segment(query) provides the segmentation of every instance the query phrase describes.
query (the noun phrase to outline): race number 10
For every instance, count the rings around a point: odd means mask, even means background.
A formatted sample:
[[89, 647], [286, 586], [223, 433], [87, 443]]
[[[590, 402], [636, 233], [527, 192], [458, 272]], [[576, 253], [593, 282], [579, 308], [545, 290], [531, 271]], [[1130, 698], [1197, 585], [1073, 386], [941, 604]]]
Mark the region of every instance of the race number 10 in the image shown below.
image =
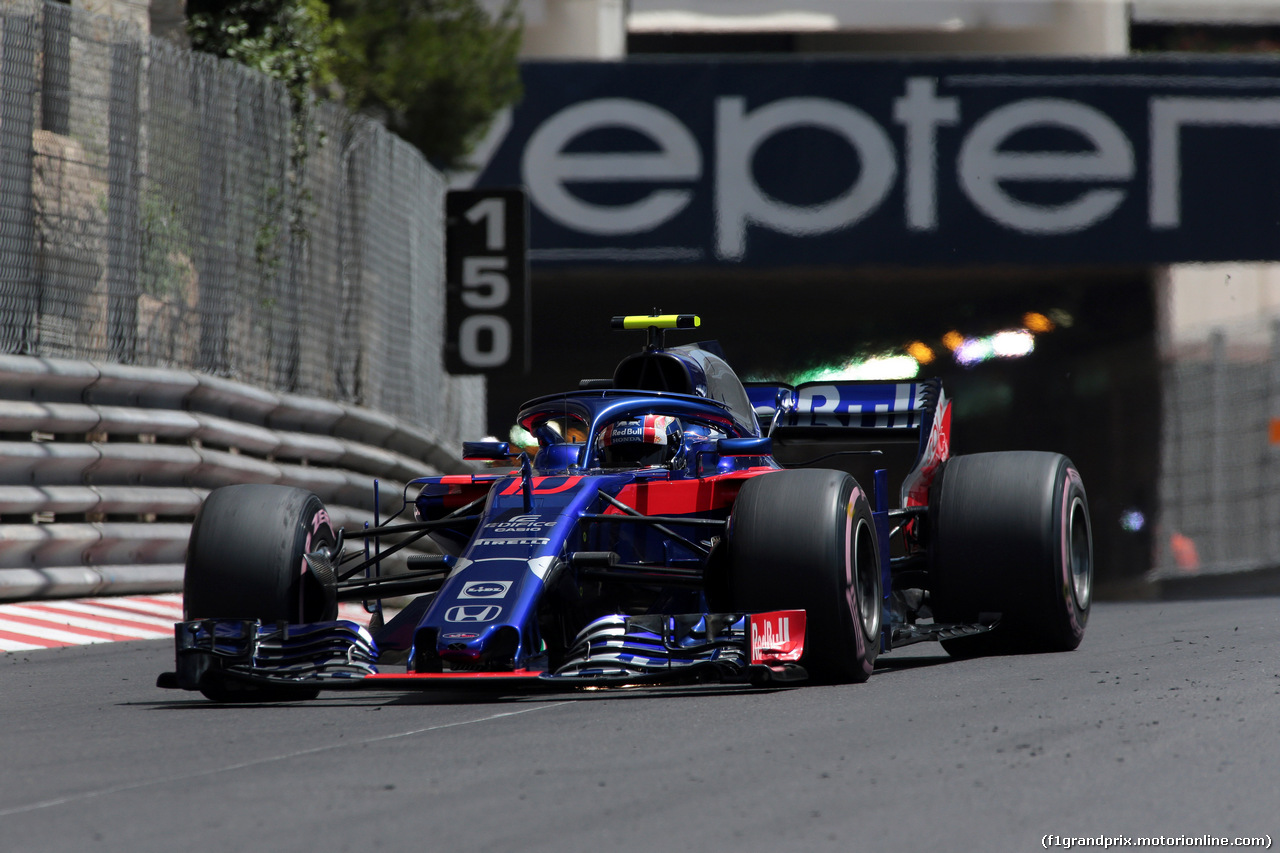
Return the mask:
[[527, 372], [529, 368], [529, 314], [527, 254], [527, 197], [522, 189], [448, 191], [446, 198], [446, 318], [445, 367], [452, 374], [486, 373], [513, 369]]

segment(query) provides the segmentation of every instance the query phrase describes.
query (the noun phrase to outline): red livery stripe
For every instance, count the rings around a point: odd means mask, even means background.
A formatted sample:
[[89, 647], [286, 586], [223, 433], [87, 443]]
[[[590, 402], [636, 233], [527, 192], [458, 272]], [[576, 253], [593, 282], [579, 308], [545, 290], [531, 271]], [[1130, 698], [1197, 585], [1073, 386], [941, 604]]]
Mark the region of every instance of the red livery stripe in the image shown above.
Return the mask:
[[[726, 509], [732, 505], [743, 482], [753, 477], [777, 470], [773, 468], [758, 467], [694, 480], [655, 480], [628, 485], [618, 492], [617, 499], [646, 515], [681, 515]], [[606, 514], [620, 514], [621, 510], [611, 506], [605, 510]]]

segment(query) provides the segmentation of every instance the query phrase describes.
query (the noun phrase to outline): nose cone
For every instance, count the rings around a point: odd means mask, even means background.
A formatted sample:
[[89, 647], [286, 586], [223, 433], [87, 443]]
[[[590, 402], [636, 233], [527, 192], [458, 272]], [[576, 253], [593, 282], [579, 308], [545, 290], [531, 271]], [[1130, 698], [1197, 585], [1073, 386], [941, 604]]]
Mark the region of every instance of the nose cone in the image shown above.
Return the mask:
[[446, 631], [439, 634], [436, 643], [436, 653], [445, 668], [455, 671], [498, 671], [514, 669], [519, 650], [520, 636], [518, 629], [510, 625], [491, 625], [477, 631], [465, 630]]

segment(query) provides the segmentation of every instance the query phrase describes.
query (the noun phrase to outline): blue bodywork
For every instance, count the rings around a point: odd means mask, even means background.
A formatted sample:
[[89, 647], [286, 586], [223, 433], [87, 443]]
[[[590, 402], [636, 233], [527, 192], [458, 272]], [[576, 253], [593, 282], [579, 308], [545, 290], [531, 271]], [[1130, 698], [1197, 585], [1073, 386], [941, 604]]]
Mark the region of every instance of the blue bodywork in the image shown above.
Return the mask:
[[[582, 390], [536, 398], [523, 406], [517, 421], [538, 443], [523, 450], [496, 443], [467, 445], [475, 457], [501, 461], [502, 469], [415, 479], [416, 495], [406, 501], [404, 531], [430, 536], [441, 553], [410, 604], [370, 635], [342, 620], [298, 626], [268, 625], [248, 620], [198, 619], [178, 625], [178, 686], [195, 689], [213, 674], [247, 682], [378, 686], [464, 679], [521, 679], [546, 684], [596, 681], [625, 683], [710, 673], [723, 680], [787, 680], [804, 676], [793, 662], [762, 663], [751, 653], [752, 614], [725, 611], [722, 547], [738, 489], [749, 479], [782, 470], [771, 453], [771, 440], [792, 435], [879, 440], [890, 433], [905, 436], [916, 450], [895, 510], [890, 510], [888, 477], [877, 469], [871, 490], [884, 593], [881, 648], [926, 637], [904, 621], [895, 601], [893, 561], [911, 562], [912, 496], [946, 455], [946, 407], [938, 383], [858, 383], [743, 386], [712, 343], [663, 349], [659, 343], [619, 363], [612, 380], [585, 382]], [[647, 468], [607, 469], [595, 440], [605, 426], [624, 418], [656, 414], [680, 419], [684, 438], [668, 465]], [[891, 559], [891, 515], [908, 544], [907, 554]], [[315, 556], [340, 571], [358, 552]], [[416, 581], [397, 576], [396, 591]], [[318, 577], [321, 565], [307, 558]]]
[[[416, 516], [423, 520], [442, 519], [467, 489], [483, 489], [488, 497], [466, 541], [456, 534], [435, 537], [438, 546], [457, 557], [452, 573], [416, 625], [409, 666], [419, 672], [437, 667], [545, 669], [547, 638], [538, 612], [547, 595], [557, 595], [560, 608], [591, 607], [577, 591], [576, 579], [564, 577], [573, 552], [614, 553], [621, 564], [700, 572], [723, 525], [701, 523], [727, 520], [731, 505], [709, 498], [672, 507], [670, 515], [683, 517], [660, 526], [622, 521], [626, 516], [614, 507], [626, 490], [647, 492], [661, 505], [663, 490], [682, 482], [717, 485], [779, 467], [767, 456], [726, 456], [717, 451], [717, 439], [760, 438], [753, 412], [738, 418], [724, 403], [693, 395], [602, 390], [548, 396], [527, 403], [519, 415], [520, 425], [544, 440], [532, 459], [529, 472], [426, 479], [415, 502]], [[604, 424], [637, 414], [662, 414], [681, 418], [687, 433], [674, 467], [613, 471], [601, 468], [594, 443], [561, 441], [565, 423], [579, 424], [584, 436], [595, 436]], [[704, 590], [690, 587], [655, 590], [624, 591], [608, 603], [635, 612], [704, 613], [709, 609]], [[573, 638], [561, 636], [551, 641], [563, 646]], [[546, 427], [550, 421], [561, 425], [559, 433]]]

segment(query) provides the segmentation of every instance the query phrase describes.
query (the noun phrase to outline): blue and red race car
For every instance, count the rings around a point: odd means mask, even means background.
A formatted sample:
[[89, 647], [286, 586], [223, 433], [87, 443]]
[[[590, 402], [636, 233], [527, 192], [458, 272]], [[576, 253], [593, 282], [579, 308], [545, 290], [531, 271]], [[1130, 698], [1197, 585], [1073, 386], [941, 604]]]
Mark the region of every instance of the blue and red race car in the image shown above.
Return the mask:
[[[159, 685], [194, 690], [218, 701], [273, 701], [313, 697], [322, 689], [423, 689], [444, 685], [518, 689], [645, 685], [713, 681], [726, 683], [861, 682], [872, 674], [878, 654], [913, 642], [938, 641], [954, 656], [1076, 648], [1083, 635], [1091, 600], [1092, 548], [1087, 500], [1080, 474], [1062, 454], [1024, 451], [951, 456], [949, 403], [939, 382], [765, 384], [740, 382], [713, 342], [667, 347], [665, 333], [699, 326], [693, 314], [614, 317], [614, 327], [646, 332], [644, 349], [622, 360], [609, 379], [583, 379], [580, 389], [529, 401], [517, 420], [538, 442], [526, 452], [505, 442], [465, 443], [464, 457], [503, 464], [503, 470], [415, 479], [398, 520], [358, 530], [336, 529], [319, 498], [302, 489], [240, 484], [212, 491], [192, 527], [185, 573], [185, 620], [176, 626], [177, 671], [160, 676]], [[370, 628], [337, 618], [338, 602], [410, 601], [384, 625], [378, 604]], [[426, 536], [439, 552], [409, 557], [407, 572], [382, 574], [383, 559]], [[389, 537], [398, 543], [371, 553], [369, 543]]]

